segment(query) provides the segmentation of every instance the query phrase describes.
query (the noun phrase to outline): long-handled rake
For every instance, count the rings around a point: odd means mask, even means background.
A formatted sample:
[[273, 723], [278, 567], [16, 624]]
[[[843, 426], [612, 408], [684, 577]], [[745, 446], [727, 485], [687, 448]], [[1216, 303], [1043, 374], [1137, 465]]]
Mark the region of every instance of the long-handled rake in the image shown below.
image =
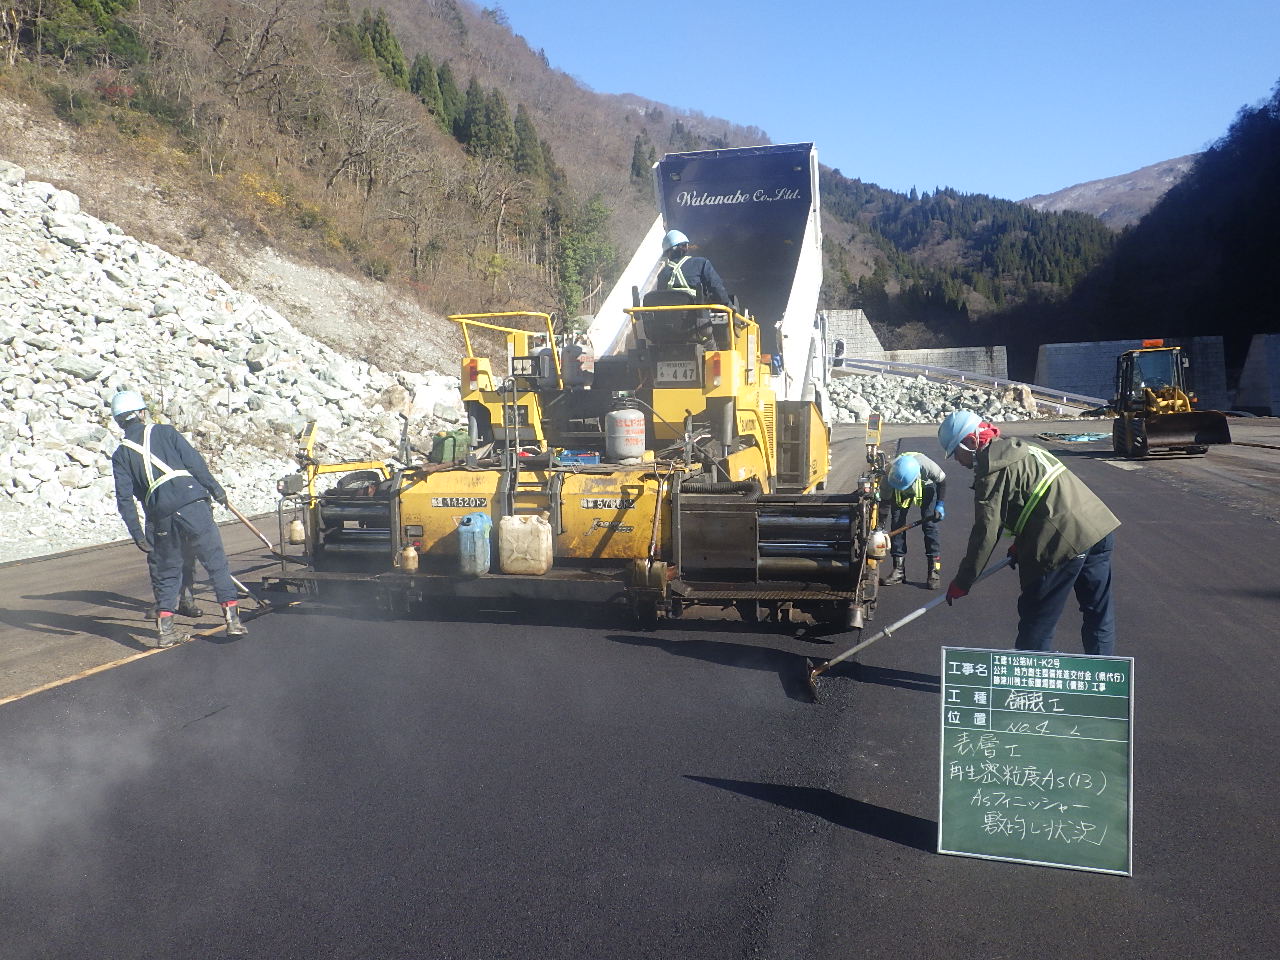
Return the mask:
[[[946, 600], [945, 594], [931, 600], [923, 606], [911, 612], [867, 639], [863, 640], [834, 657], [821, 663], [809, 658], [806, 659], [807, 677], [811, 701], [816, 703], [818, 699], [817, 679], [838, 664], [848, 659], [867, 647], [881, 639], [892, 636], [894, 632], [916, 619]], [[1012, 560], [1007, 556], [999, 562], [987, 568], [974, 581], [974, 585], [999, 570], [1012, 564]]]

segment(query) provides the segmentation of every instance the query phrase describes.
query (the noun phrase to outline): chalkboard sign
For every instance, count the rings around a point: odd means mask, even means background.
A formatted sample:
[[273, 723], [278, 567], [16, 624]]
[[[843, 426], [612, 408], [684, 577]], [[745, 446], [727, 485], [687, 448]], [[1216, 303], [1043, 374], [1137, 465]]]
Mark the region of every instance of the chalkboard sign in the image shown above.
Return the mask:
[[1132, 658], [1059, 655], [1055, 653], [943, 647], [942, 651], [940, 784], [938, 853], [943, 853], [1129, 875], [1131, 871], [1132, 754]]

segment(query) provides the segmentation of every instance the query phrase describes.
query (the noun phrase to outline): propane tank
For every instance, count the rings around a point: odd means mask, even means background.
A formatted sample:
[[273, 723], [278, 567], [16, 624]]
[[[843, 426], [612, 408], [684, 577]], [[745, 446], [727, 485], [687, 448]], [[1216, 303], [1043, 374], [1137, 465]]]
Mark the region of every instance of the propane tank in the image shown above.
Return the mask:
[[288, 532], [287, 539], [290, 544], [304, 544], [306, 541], [306, 536], [305, 527], [301, 519], [295, 517], [291, 521], [288, 527]]
[[883, 559], [888, 555], [891, 544], [890, 538], [886, 532], [877, 530], [872, 532], [868, 541], [868, 557], [874, 559]]
[[605, 451], [607, 460], [615, 462], [624, 462], [628, 460], [638, 460], [644, 456], [646, 444], [646, 419], [644, 414], [631, 399], [624, 397], [619, 399], [614, 408], [605, 416]]
[[400, 552], [399, 557], [399, 565], [402, 572], [409, 573], [417, 573], [419, 556], [417, 551], [413, 544], [406, 544]]

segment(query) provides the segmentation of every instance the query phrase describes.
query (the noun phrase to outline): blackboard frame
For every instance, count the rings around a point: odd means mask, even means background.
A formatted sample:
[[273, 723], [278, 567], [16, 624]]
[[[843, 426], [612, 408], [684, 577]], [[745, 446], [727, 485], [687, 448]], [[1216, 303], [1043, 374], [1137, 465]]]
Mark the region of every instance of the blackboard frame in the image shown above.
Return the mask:
[[967, 647], [941, 648], [938, 853], [1128, 876], [1132, 875], [1133, 767], [1133, 658]]

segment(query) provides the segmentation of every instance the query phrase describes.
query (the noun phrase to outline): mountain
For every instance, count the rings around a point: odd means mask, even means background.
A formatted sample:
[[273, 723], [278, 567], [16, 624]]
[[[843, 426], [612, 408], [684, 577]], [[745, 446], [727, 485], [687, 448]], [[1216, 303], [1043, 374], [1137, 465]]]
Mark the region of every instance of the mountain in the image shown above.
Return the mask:
[[1280, 318], [1275, 307], [1274, 267], [1280, 260], [1280, 89], [1278, 83], [1268, 100], [1242, 108], [1224, 136], [1196, 158], [1192, 167], [1137, 224], [1121, 233], [1109, 254], [1075, 285], [1067, 299], [1051, 304], [1034, 304], [986, 318], [984, 337], [1009, 346], [1011, 370], [1016, 362], [1033, 362], [1035, 346], [1045, 342], [1167, 337], [1223, 336], [1229, 375], [1242, 364], [1253, 334], [1280, 332]]
[[1050, 212], [1069, 210], [1093, 214], [1115, 231], [1136, 223], [1177, 183], [1191, 170], [1199, 154], [1193, 154], [1150, 165], [1126, 174], [1082, 183], [1048, 194], [1034, 196], [1020, 201], [1036, 210]]

